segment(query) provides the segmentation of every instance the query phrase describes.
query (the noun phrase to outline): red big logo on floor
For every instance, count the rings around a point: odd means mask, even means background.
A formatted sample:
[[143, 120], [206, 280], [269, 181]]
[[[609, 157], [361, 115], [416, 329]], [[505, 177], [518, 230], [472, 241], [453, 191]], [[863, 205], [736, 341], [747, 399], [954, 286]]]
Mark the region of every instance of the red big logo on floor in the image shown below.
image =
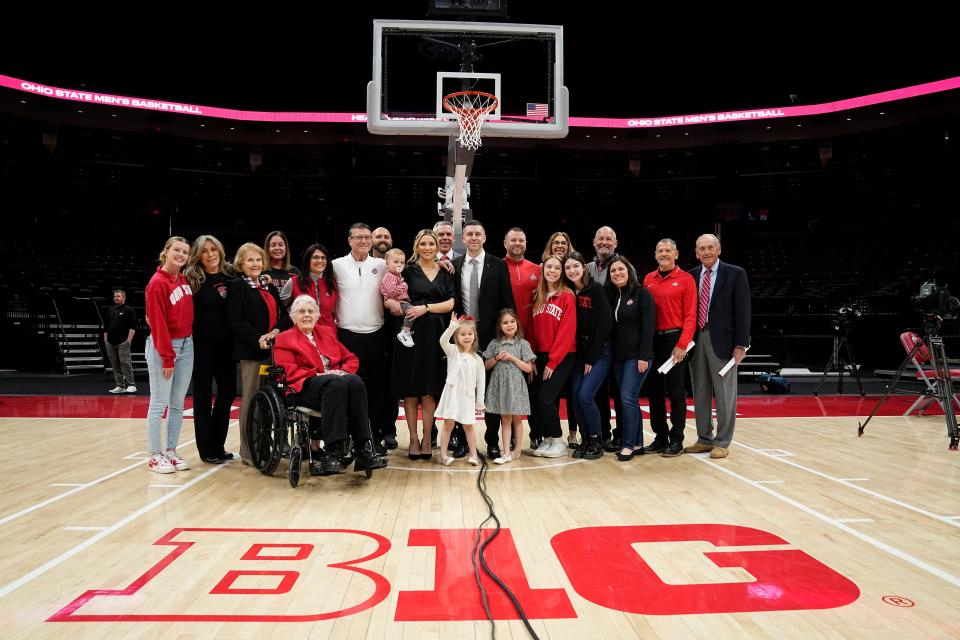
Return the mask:
[[[359, 566], [385, 556], [392, 546], [387, 538], [371, 532], [337, 529], [267, 529], [175, 528], [153, 544], [174, 547], [126, 588], [89, 590], [50, 617], [48, 621], [164, 621], [305, 622], [345, 617], [375, 607], [388, 597], [392, 586], [384, 574]], [[647, 615], [670, 615], [824, 609], [845, 606], [860, 597], [857, 585], [801, 550], [781, 547], [790, 544], [776, 535], [746, 527], [711, 524], [685, 525], [579, 527], [554, 535], [550, 544], [574, 591], [586, 601], [617, 611]], [[465, 621], [486, 619], [471, 563], [475, 529], [416, 529], [410, 531], [407, 546], [434, 548], [432, 589], [399, 591], [394, 617], [396, 621]], [[578, 617], [564, 587], [531, 589], [510, 529], [504, 529], [486, 549], [487, 563], [516, 595], [529, 619], [567, 619]], [[638, 547], [648, 543], [702, 549], [691, 556], [722, 574], [717, 581], [688, 584], [664, 581]], [[520, 618], [506, 596], [486, 574], [481, 575], [494, 619], [507, 620]], [[409, 578], [417, 572], [384, 558], [377, 563]], [[323, 603], [336, 603], [337, 609], [324, 610]], [[657, 560], [665, 567], [662, 550]]]

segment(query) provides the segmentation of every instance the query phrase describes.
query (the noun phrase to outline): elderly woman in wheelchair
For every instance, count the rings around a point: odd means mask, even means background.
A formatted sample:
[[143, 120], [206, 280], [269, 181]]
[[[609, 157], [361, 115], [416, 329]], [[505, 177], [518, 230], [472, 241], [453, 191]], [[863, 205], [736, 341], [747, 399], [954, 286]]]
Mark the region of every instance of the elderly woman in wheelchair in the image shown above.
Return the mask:
[[[308, 295], [296, 297], [289, 309], [295, 326], [279, 334], [275, 340], [273, 354], [276, 368], [282, 368], [286, 387], [296, 392], [294, 401], [296, 412], [315, 415], [318, 410], [322, 418], [323, 453], [319, 452], [319, 434], [311, 429], [310, 437], [311, 459], [318, 453], [320, 460], [311, 462], [311, 475], [331, 475], [345, 472], [341, 455], [347, 448], [348, 436], [352, 437], [354, 448], [354, 471], [365, 471], [369, 477], [371, 470], [386, 467], [386, 460], [374, 453], [368, 419], [367, 393], [364, 383], [355, 373], [359, 364], [358, 358], [340, 343], [334, 330], [318, 325], [319, 311], [315, 300]], [[299, 453], [300, 437], [293, 432], [295, 440], [290, 451]], [[291, 455], [291, 470], [295, 464], [299, 475], [299, 455]]]

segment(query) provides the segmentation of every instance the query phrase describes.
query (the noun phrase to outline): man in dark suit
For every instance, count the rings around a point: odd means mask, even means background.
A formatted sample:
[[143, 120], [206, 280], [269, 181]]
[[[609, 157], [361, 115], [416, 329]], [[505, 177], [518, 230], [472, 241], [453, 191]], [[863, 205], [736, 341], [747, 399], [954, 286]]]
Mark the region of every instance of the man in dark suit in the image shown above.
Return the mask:
[[[505, 308], [516, 309], [507, 265], [503, 260], [484, 251], [486, 236], [484, 227], [477, 219], [465, 222], [463, 230], [463, 240], [468, 253], [454, 259], [455, 309], [456, 313], [473, 316], [477, 324], [480, 349], [484, 349], [496, 335], [496, 322], [500, 311]], [[487, 456], [494, 460], [501, 455], [499, 444], [500, 416], [487, 412], [485, 416], [486, 430]]]
[[[718, 372], [732, 357], [739, 366], [749, 345], [751, 316], [749, 288], [745, 271], [740, 267], [720, 262], [719, 257], [721, 251], [720, 240], [714, 234], [703, 234], [696, 240], [696, 255], [701, 264], [690, 272], [697, 284], [697, 328], [690, 366], [693, 389], [698, 440], [696, 444], [684, 448], [685, 453], [710, 452], [710, 457], [717, 459], [726, 457], [733, 437], [736, 414], [737, 384], [737, 368], [733, 368], [721, 377]], [[716, 397], [716, 436], [711, 415], [712, 401]]]

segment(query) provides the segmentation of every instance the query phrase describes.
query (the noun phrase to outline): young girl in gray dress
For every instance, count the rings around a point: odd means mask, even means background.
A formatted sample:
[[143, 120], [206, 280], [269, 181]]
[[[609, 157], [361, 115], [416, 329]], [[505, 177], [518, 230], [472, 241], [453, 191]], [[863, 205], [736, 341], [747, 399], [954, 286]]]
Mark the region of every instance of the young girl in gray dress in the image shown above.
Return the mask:
[[[500, 312], [497, 323], [497, 338], [493, 339], [483, 353], [485, 369], [492, 369], [486, 393], [486, 407], [488, 411], [501, 414], [501, 441], [504, 446], [504, 454], [493, 461], [497, 464], [503, 464], [520, 458], [523, 418], [530, 413], [530, 404], [525, 375], [532, 371], [532, 364], [537, 358], [530, 345], [523, 337], [516, 313], [513, 309], [505, 309]], [[512, 451], [510, 446], [512, 435], [516, 438]]]

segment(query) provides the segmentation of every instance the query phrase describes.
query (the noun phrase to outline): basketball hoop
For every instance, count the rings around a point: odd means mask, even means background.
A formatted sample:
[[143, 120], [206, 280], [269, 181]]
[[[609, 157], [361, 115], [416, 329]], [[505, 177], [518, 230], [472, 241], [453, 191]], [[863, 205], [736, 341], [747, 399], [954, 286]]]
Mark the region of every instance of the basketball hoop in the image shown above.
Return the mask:
[[497, 108], [499, 101], [495, 95], [478, 91], [460, 91], [445, 96], [443, 100], [444, 106], [457, 117], [460, 128], [460, 134], [458, 141], [463, 148], [475, 150], [481, 146], [481, 127], [486, 116]]

